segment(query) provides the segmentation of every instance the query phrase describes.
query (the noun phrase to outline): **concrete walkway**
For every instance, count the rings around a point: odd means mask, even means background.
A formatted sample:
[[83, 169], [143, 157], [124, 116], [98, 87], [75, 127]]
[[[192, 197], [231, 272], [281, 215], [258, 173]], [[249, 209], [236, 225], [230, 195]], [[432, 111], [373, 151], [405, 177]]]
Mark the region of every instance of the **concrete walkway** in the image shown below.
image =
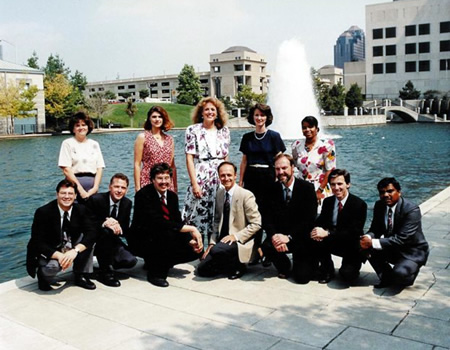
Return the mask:
[[231, 281], [225, 278], [205, 279], [194, 276], [195, 264], [178, 265], [169, 278], [170, 287], [165, 289], [154, 287], [146, 281], [141, 261], [134, 270], [122, 275], [122, 288], [110, 288], [98, 283], [96, 291], [89, 291], [73, 286], [71, 281], [57, 291], [45, 293], [38, 290], [36, 281], [29, 277], [0, 284], [0, 349], [118, 349], [269, 349], [273, 350], [314, 349], [441, 349], [450, 347], [450, 248], [450, 188], [422, 204], [424, 232], [432, 248], [427, 266], [423, 267], [414, 285], [401, 291], [392, 289], [375, 290], [373, 286], [378, 280], [369, 264], [364, 265], [356, 285], [349, 286], [337, 279], [325, 286], [313, 281], [307, 285], [297, 285], [288, 280], [277, 279], [274, 268], [250, 267], [249, 273], [240, 280]]

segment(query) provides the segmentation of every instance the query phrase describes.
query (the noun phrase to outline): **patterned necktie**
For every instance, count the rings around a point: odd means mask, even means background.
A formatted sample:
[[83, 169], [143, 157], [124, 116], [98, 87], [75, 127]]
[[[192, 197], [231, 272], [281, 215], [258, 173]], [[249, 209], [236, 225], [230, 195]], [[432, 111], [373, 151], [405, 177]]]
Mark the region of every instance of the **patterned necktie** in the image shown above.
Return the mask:
[[223, 210], [223, 215], [222, 224], [220, 232], [220, 239], [228, 235], [229, 233], [229, 226], [230, 206], [230, 197], [228, 192], [226, 192], [224, 205]]
[[170, 220], [170, 214], [166, 203], [166, 199], [164, 194], [160, 196], [161, 203], [161, 207], [163, 214], [163, 218], [166, 220]]
[[393, 213], [392, 208], [389, 208], [388, 213], [388, 222], [387, 220], [388, 226], [387, 224], [388, 228], [388, 234], [391, 235], [393, 230], [393, 216], [392, 218]]
[[285, 190], [285, 203], [288, 204], [289, 204], [289, 203], [291, 199], [291, 192], [290, 188], [286, 187]]
[[115, 219], [117, 218], [117, 204], [113, 204], [113, 208], [111, 212], [110, 216]]

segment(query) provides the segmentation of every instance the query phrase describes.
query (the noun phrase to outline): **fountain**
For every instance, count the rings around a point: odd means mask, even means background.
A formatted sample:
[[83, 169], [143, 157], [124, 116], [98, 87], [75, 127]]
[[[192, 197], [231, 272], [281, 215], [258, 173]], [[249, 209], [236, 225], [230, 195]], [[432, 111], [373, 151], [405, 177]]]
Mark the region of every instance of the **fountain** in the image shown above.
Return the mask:
[[304, 47], [298, 39], [291, 39], [283, 42], [280, 46], [277, 57], [275, 69], [271, 79], [268, 102], [272, 109], [275, 117], [272, 128], [280, 133], [283, 139], [296, 139], [302, 136], [301, 129], [301, 121], [305, 116], [310, 115], [314, 116], [319, 119], [320, 126], [320, 115], [313, 89], [313, 85], [311, 75], [311, 66], [308, 64]]

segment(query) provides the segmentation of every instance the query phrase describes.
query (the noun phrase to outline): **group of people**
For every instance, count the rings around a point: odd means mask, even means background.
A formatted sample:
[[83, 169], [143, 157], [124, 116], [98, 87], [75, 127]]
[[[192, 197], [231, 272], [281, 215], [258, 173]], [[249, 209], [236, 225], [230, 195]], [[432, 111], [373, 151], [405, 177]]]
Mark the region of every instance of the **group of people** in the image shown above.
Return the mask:
[[274, 265], [280, 278], [292, 277], [296, 282], [304, 284], [316, 279], [320, 283], [329, 283], [335, 272], [332, 255], [342, 256], [342, 264], [338, 273], [349, 283], [358, 277], [363, 262], [369, 261], [380, 279], [378, 287], [394, 285], [412, 285], [420, 269], [426, 262], [429, 249], [421, 228], [420, 208], [402, 197], [400, 184], [393, 178], [382, 179], [378, 184], [379, 200], [375, 205], [373, 221], [368, 233], [364, 233], [368, 205], [350, 192], [350, 174], [344, 169], [337, 169], [335, 147], [333, 140], [320, 138], [318, 120], [310, 115], [301, 122], [304, 139], [292, 143], [292, 156], [285, 153], [286, 147], [278, 132], [266, 128], [273, 122], [272, 111], [268, 105], [258, 104], [250, 109], [247, 120], [256, 128], [243, 136], [239, 149], [243, 154], [239, 169], [229, 160], [230, 132], [226, 125], [228, 116], [221, 101], [209, 96], [201, 100], [192, 113], [193, 124], [186, 129], [185, 140], [186, 166], [190, 181], [181, 213], [179, 207], [173, 138], [167, 133], [174, 125], [165, 109], [156, 105], [150, 109], [144, 127], [145, 131], [137, 136], [134, 149], [134, 167], [135, 197], [133, 218], [130, 226], [132, 202], [126, 196], [130, 180], [119, 172], [110, 179], [109, 192], [98, 194], [104, 163], [99, 144], [86, 136], [93, 130], [93, 122], [82, 111], [74, 115], [69, 125], [73, 138], [63, 141], [58, 163], [66, 177], [56, 187], [56, 199], [36, 211], [28, 247], [27, 266], [30, 275], [37, 276], [40, 290], [51, 290], [58, 284], [55, 275], [73, 265], [75, 284], [86, 289], [96, 289], [90, 278], [93, 268], [93, 254], [97, 256], [99, 268], [96, 280], [108, 286], [117, 287], [121, 284], [114, 270], [136, 266], [138, 256], [143, 258], [148, 281], [155, 286], [166, 287], [168, 271], [177, 264], [200, 259], [196, 274], [207, 277], [225, 274], [230, 279], [240, 278], [246, 271], [248, 264]]

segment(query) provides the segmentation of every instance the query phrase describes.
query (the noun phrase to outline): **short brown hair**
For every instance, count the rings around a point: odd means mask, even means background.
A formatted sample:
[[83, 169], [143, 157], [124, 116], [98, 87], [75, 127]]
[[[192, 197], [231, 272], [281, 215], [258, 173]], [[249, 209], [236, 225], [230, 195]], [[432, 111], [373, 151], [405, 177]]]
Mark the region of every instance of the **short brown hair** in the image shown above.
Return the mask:
[[291, 155], [283, 153], [278, 153], [274, 158], [274, 163], [280, 159], [284, 157], [285, 158], [288, 160], [291, 166], [295, 166], [295, 162], [293, 157]]
[[262, 104], [260, 103], [256, 103], [255, 105], [250, 108], [249, 113], [247, 117], [247, 120], [250, 124], [255, 125], [254, 118], [254, 114], [256, 110], [258, 110], [262, 112], [267, 118], [265, 124], [266, 127], [272, 124], [273, 119], [273, 115], [271, 109], [269, 105]]
[[75, 124], [79, 122], [80, 121], [84, 121], [88, 127], [88, 131], [87, 134], [91, 133], [94, 127], [94, 124], [91, 118], [84, 111], [80, 111], [74, 114], [69, 122], [69, 130], [72, 135], [75, 135], [74, 131], [73, 131]]
[[127, 186], [129, 186], [129, 179], [125, 174], [121, 173], [117, 173], [113, 175], [110, 180], [110, 184], [111, 186], [114, 180], [114, 179], [118, 179], [123, 180], [127, 183]]

